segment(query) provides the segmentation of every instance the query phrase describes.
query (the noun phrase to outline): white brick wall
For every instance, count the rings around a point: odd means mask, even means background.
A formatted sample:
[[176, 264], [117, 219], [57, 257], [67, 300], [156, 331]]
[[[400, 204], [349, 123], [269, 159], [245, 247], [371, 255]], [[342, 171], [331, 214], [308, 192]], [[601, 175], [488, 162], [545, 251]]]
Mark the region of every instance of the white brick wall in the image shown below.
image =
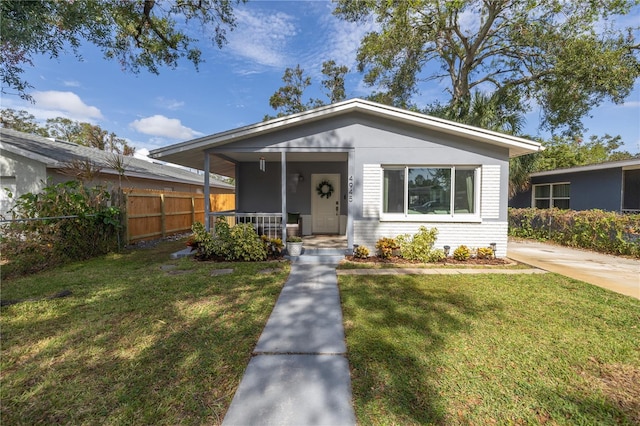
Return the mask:
[[354, 244], [365, 245], [374, 253], [377, 240], [383, 237], [395, 237], [403, 233], [415, 234], [423, 224], [427, 229], [438, 228], [438, 236], [435, 247], [440, 249], [445, 245], [449, 245], [452, 251], [460, 245], [466, 245], [473, 248], [482, 247], [488, 247], [490, 243], [495, 242], [497, 246], [496, 256], [501, 257], [506, 257], [508, 222], [468, 223], [438, 223], [406, 222], [381, 222], [373, 220], [354, 221]]

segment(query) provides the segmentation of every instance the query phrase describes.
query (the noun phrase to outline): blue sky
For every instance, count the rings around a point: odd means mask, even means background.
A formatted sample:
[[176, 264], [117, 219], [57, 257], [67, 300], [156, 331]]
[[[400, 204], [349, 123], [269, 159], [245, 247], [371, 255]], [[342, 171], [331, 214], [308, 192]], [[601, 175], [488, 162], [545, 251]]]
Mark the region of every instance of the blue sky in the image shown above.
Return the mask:
[[[322, 62], [331, 58], [354, 71], [347, 76], [347, 97], [364, 97], [371, 92], [357, 72], [355, 58], [361, 36], [374, 28], [374, 23], [354, 24], [339, 20], [331, 15], [333, 5], [327, 1], [253, 1], [236, 7], [237, 29], [228, 34], [228, 44], [221, 50], [206, 41], [202, 34], [195, 35], [202, 41], [204, 62], [198, 71], [185, 59], [176, 70], [162, 69], [159, 76], [143, 71], [138, 75], [123, 72], [117, 62], [103, 59], [101, 52], [87, 44], [81, 48], [82, 62], [70, 54], [56, 59], [37, 57], [33, 68], [28, 68], [25, 76], [34, 87], [31, 91], [35, 104], [22, 101], [16, 96], [4, 95], [0, 101], [2, 108], [25, 109], [39, 120], [60, 116], [96, 124], [126, 139], [142, 154], [156, 148], [261, 121], [266, 114], [275, 114], [267, 100], [282, 84], [281, 78], [285, 68], [300, 65], [312, 78], [314, 84], [306, 92], [307, 97], [323, 97], [320, 88]], [[623, 105], [605, 104], [592, 111], [593, 118], [585, 120], [586, 135], [621, 135], [625, 143], [622, 149], [635, 153], [640, 152], [640, 81]], [[435, 100], [446, 101], [448, 97], [441, 84], [434, 82], [413, 100], [423, 106]], [[526, 116], [528, 134], [546, 136], [538, 131], [539, 111], [535, 110]]]

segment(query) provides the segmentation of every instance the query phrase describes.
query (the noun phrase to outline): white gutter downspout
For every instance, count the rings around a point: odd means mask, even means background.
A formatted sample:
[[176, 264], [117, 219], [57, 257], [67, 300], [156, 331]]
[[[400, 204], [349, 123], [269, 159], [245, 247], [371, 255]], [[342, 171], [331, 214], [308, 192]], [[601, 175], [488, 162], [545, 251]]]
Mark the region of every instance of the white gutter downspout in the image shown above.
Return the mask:
[[282, 229], [282, 241], [285, 242], [287, 237], [287, 228], [286, 230], [287, 222], [287, 213], [286, 184], [286, 152], [282, 150], [281, 155], [281, 201], [282, 219], [281, 223]]

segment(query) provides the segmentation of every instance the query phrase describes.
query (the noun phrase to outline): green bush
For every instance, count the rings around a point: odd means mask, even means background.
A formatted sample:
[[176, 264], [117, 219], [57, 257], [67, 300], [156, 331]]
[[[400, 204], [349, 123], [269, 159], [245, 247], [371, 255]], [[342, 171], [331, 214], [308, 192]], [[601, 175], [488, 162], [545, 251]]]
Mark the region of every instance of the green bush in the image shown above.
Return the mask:
[[456, 260], [460, 261], [464, 261], [468, 260], [471, 256], [471, 251], [467, 246], [463, 245], [461, 245], [454, 250], [453, 254], [453, 258]]
[[494, 255], [493, 250], [489, 247], [481, 247], [476, 250], [476, 257], [479, 259], [492, 259]]
[[383, 237], [378, 240], [376, 244], [376, 248], [380, 257], [387, 259], [393, 256], [393, 250], [398, 250], [400, 247], [397, 241], [393, 238]]
[[194, 223], [192, 227], [193, 234], [192, 239], [192, 244], [196, 246], [198, 251], [197, 257], [202, 260], [207, 260], [219, 258], [228, 261], [261, 261], [267, 258], [268, 251], [267, 246], [261, 238], [259, 238], [254, 228], [251, 224], [244, 224], [240, 223], [232, 227], [223, 219], [221, 218], [216, 221], [215, 228], [215, 234], [208, 233], [202, 224], [198, 223]]
[[401, 257], [410, 260], [415, 260], [425, 262], [429, 262], [433, 246], [437, 238], [438, 232], [437, 228], [428, 229], [424, 226], [421, 226], [418, 232], [412, 236], [408, 234], [401, 235], [396, 238], [400, 246]]
[[446, 256], [444, 250], [440, 249], [435, 249], [430, 252], [430, 253], [428, 257], [428, 262], [433, 263], [441, 262], [442, 261], [446, 260]]
[[40, 193], [28, 193], [17, 198], [12, 212], [13, 218], [19, 221], [3, 226], [0, 239], [0, 251], [5, 262], [3, 266], [3, 277], [26, 274], [45, 269], [71, 261], [82, 260], [97, 256], [119, 248], [121, 227], [120, 210], [116, 207], [111, 206], [111, 194], [103, 187], [84, 187], [78, 180], [63, 183], [46, 185]]
[[544, 241], [550, 240], [563, 245], [593, 250], [605, 253], [640, 257], [640, 215], [626, 215], [598, 210], [579, 211], [552, 209], [531, 209], [509, 209], [509, 235], [517, 237], [534, 239]]
[[283, 256], [284, 243], [283, 245], [282, 239], [278, 238], [270, 238], [266, 235], [262, 235], [261, 238], [264, 244], [267, 251], [267, 257], [277, 258]]
[[370, 254], [370, 253], [369, 249], [365, 246], [363, 245], [359, 245], [354, 249], [354, 253], [353, 254], [355, 258], [364, 259], [368, 258]]

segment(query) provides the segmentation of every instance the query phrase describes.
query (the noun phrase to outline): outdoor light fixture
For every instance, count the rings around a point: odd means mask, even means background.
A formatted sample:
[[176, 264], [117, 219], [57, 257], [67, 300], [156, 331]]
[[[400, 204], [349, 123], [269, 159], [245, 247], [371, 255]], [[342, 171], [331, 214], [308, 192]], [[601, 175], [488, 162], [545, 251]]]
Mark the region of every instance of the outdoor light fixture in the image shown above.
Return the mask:
[[449, 245], [445, 245], [444, 248], [444, 253], [446, 257], [448, 257], [450, 252], [450, 247]]
[[260, 157], [259, 161], [259, 165], [260, 171], [265, 172], [266, 170], [266, 166], [265, 159], [264, 157]]
[[490, 243], [490, 246], [493, 252], [493, 256], [495, 259], [496, 255], [496, 248], [497, 244], [495, 242], [491, 242], [493, 243]]

